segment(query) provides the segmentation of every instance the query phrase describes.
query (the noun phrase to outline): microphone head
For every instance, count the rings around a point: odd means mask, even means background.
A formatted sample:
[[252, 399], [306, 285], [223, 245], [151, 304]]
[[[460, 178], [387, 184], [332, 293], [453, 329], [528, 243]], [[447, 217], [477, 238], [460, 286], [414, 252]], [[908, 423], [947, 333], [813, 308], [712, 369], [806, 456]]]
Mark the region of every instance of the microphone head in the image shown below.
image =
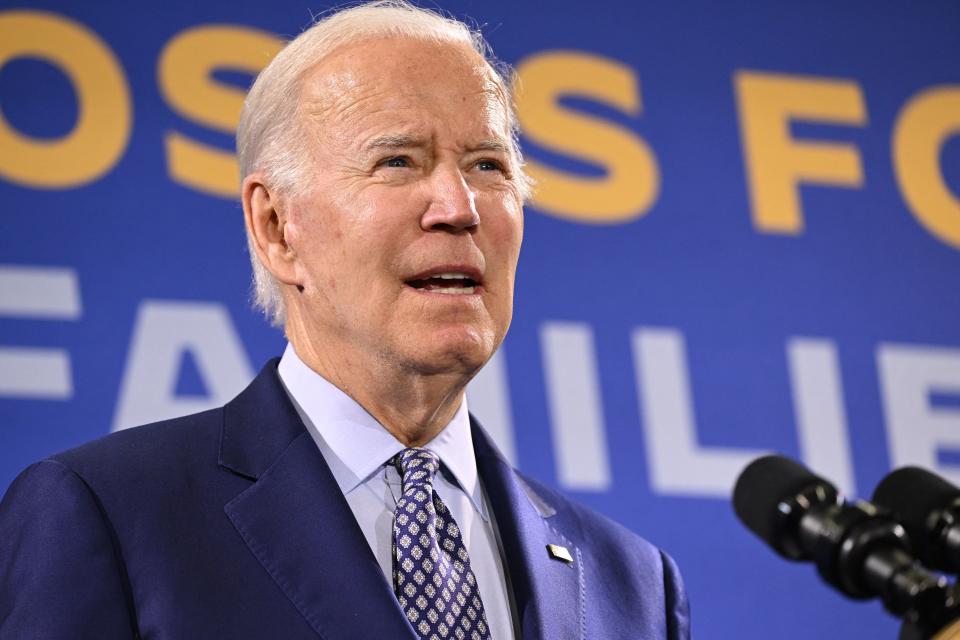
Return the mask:
[[783, 503], [793, 503], [793, 510], [813, 506], [802, 499], [797, 504], [794, 499], [804, 494], [817, 495], [816, 501], [836, 502], [838, 494], [836, 489], [827, 481], [791, 459], [778, 455], [768, 455], [754, 460], [741, 473], [734, 488], [733, 505], [738, 518], [753, 532], [783, 556], [793, 559], [803, 557], [788, 538], [794, 533], [785, 530], [786, 520], [795, 514], [784, 511]]
[[954, 506], [960, 498], [960, 489], [934, 473], [918, 467], [903, 467], [892, 472], [882, 479], [873, 494], [872, 502], [888, 509], [898, 516], [919, 556], [926, 561], [938, 564], [939, 552], [933, 548], [936, 544], [935, 533], [937, 514]]
[[782, 456], [770, 455], [754, 460], [741, 473], [736, 483], [733, 499], [735, 511], [744, 524], [787, 560], [813, 560], [821, 577], [829, 584], [850, 598], [859, 599], [881, 597], [887, 610], [899, 617], [913, 619], [927, 610], [960, 610], [953, 601], [946, 578], [922, 569], [908, 550], [904, 528], [869, 503], [846, 504], [834, 485], [798, 463]]

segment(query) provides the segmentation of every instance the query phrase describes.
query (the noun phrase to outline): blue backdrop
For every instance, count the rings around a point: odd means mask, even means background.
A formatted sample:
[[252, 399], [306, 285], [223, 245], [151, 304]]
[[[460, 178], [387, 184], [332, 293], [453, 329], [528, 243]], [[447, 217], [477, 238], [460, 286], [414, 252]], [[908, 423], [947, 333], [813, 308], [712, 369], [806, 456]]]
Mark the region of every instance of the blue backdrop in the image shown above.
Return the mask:
[[[960, 5], [952, 0], [922, 2], [611, 2], [600, 4], [445, 1], [443, 9], [480, 25], [500, 57], [518, 68], [524, 148], [541, 189], [528, 208], [514, 322], [505, 345], [470, 388], [471, 405], [518, 466], [629, 526], [670, 551], [685, 572], [697, 638], [895, 637], [897, 625], [876, 603], [847, 602], [820, 582], [812, 568], [780, 561], [736, 522], [728, 498], [736, 473], [753, 456], [773, 449], [801, 459], [854, 495], [869, 496], [877, 481], [896, 464], [922, 464], [960, 482]], [[31, 461], [118, 429], [223, 403], [239, 390], [267, 358], [282, 353], [283, 336], [249, 310], [249, 277], [231, 136], [243, 90], [284, 38], [294, 35], [329, 6], [295, 0], [143, 3], [42, 1], [13, 5], [1, 0], [0, 22], [0, 489]]]

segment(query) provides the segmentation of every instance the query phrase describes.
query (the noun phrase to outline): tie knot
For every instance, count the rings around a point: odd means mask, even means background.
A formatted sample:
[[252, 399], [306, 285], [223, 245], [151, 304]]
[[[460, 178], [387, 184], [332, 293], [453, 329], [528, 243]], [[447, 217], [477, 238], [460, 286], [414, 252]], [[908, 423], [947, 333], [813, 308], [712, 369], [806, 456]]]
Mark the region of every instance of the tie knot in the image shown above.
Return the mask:
[[432, 484], [433, 475], [439, 470], [439, 457], [431, 451], [421, 448], [408, 448], [393, 457], [390, 461], [395, 465], [401, 475], [403, 489], [413, 486]]

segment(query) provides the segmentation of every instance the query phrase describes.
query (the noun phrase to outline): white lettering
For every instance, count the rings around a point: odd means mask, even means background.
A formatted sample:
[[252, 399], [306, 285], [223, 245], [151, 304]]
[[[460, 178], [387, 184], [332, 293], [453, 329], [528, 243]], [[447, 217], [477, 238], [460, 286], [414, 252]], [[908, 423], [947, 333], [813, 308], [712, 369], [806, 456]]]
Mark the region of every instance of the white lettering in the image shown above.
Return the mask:
[[512, 464], [517, 464], [516, 446], [514, 434], [508, 381], [504, 354], [501, 348], [477, 374], [468, 386], [467, 392], [470, 411], [476, 415], [485, 429], [506, 459]]
[[[73, 269], [14, 265], [1, 265], [0, 270], [0, 317], [33, 318], [48, 320], [78, 320], [82, 312], [78, 281]], [[28, 347], [0, 347], [0, 396], [58, 400], [67, 400], [73, 396], [70, 354], [64, 349]]]
[[544, 323], [541, 329], [541, 341], [558, 479], [562, 486], [576, 490], [603, 491], [610, 487], [611, 482], [603, 414], [601, 406], [592, 330], [586, 323]]
[[0, 351], [0, 396], [58, 400], [66, 400], [72, 398], [73, 390], [69, 355], [63, 350], [55, 349], [3, 347]]
[[[226, 310], [221, 304], [211, 303], [165, 301], [144, 301], [140, 306], [124, 376], [114, 423], [114, 431], [137, 425], [201, 411], [221, 405], [232, 399], [253, 378], [253, 370]], [[193, 355], [209, 395], [205, 399], [178, 397], [175, 392], [181, 357], [186, 350]]]
[[931, 393], [960, 395], [960, 350], [956, 349], [887, 344], [881, 344], [877, 350], [878, 368], [888, 429], [887, 433], [892, 467], [915, 465], [925, 467], [943, 475], [953, 483], [960, 484], [960, 466], [939, 464], [937, 455], [939, 446], [960, 449], [960, 409], [931, 406]]
[[0, 270], [0, 315], [7, 317], [21, 317], [72, 320], [78, 320], [81, 314], [81, 306], [78, 282], [75, 271], [71, 269], [28, 266], [1, 265]]
[[834, 343], [830, 340], [806, 338], [791, 338], [787, 344], [787, 360], [792, 383], [793, 401], [799, 435], [801, 456], [808, 467], [831, 481], [848, 496], [856, 495], [856, 490], [847, 433], [847, 422], [844, 409], [842, 381], [840, 377], [838, 359]]
[[640, 328], [633, 332], [632, 339], [641, 415], [644, 419], [647, 460], [651, 486], [655, 492], [671, 495], [710, 496], [728, 498], [739, 473], [753, 458], [763, 455], [765, 451], [746, 449], [701, 447], [698, 443], [686, 362], [685, 346], [682, 335], [673, 329]]

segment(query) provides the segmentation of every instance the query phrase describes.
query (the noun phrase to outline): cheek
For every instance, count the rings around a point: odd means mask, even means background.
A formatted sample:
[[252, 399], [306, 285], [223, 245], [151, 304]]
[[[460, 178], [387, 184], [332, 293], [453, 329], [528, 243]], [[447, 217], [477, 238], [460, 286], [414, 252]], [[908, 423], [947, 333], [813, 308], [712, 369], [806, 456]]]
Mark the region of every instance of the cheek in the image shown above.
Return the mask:
[[314, 206], [309, 208], [305, 207], [291, 214], [287, 226], [287, 239], [296, 256], [299, 269], [305, 284], [329, 292], [336, 291], [345, 260], [343, 252], [343, 232], [337, 221], [319, 213], [320, 207]]
[[349, 243], [358, 261], [368, 268], [390, 268], [396, 265], [401, 258], [409, 257], [409, 248], [421, 236], [420, 219], [426, 208], [421, 185], [409, 185], [400, 187], [379, 187], [371, 188], [352, 204], [353, 211], [347, 218], [350, 228], [345, 228], [344, 242]]
[[487, 212], [486, 216], [481, 212], [481, 224], [486, 223], [492, 243], [492, 250], [499, 256], [511, 259], [515, 265], [518, 256], [523, 234], [523, 210], [517, 198], [512, 193], [498, 193], [486, 196], [485, 208]]

